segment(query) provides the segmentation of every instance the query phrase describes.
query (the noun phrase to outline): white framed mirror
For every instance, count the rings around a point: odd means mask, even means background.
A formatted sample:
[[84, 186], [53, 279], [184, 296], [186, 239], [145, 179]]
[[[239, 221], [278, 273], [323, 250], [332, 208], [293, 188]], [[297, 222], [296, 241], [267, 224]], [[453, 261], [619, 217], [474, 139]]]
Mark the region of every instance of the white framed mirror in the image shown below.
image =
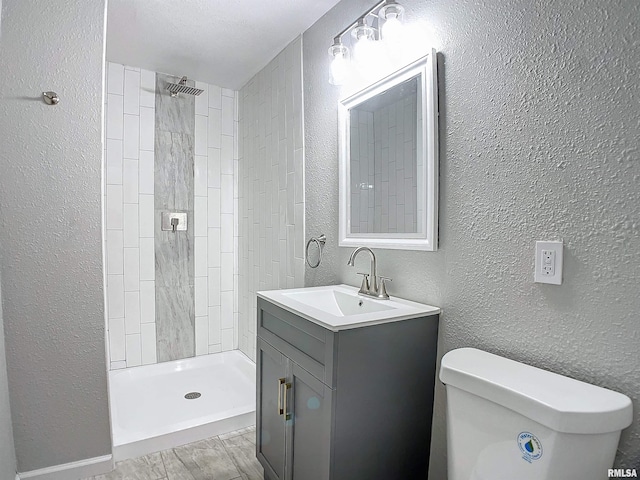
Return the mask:
[[438, 203], [438, 127], [436, 53], [433, 49], [430, 54], [418, 60], [339, 102], [339, 246], [365, 246], [377, 248], [435, 251], [437, 247]]

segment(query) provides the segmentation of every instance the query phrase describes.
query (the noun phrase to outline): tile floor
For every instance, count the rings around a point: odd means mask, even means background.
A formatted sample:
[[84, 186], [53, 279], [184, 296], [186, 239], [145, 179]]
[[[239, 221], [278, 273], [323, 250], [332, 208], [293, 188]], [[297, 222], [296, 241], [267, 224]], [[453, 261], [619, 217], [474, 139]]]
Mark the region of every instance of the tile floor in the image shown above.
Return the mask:
[[115, 470], [105, 475], [96, 476], [86, 480], [263, 480], [263, 469], [255, 457], [255, 427], [248, 428], [160, 452], [154, 453], [134, 459], [118, 462]]

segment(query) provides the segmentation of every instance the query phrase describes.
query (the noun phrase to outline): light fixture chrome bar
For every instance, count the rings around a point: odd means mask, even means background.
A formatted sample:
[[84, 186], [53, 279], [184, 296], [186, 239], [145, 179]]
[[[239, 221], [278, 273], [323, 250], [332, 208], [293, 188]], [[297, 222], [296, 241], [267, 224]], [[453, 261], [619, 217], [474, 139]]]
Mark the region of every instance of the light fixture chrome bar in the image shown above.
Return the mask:
[[357, 18], [357, 20], [344, 29], [334, 37], [334, 44], [340, 43], [342, 37], [349, 31], [353, 28], [358, 25], [358, 22], [362, 19], [364, 19], [375, 11], [381, 7], [386, 3], [388, 3], [388, 0], [382, 0], [368, 10], [363, 14]]

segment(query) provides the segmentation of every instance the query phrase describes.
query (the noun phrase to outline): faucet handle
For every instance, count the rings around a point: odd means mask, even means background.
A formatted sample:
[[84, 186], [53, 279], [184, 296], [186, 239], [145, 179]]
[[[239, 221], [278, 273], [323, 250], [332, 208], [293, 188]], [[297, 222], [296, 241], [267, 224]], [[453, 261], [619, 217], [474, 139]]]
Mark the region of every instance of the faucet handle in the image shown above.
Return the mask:
[[381, 299], [388, 299], [389, 297], [388, 292], [387, 294], [386, 288], [385, 281], [392, 281], [392, 279], [388, 277], [382, 276], [378, 276], [378, 277], [380, 281], [378, 287], [378, 291], [376, 292], [376, 296]]
[[357, 274], [363, 276], [362, 284], [358, 293], [365, 293], [363, 294], [369, 293], [369, 280], [368, 278], [370, 274], [368, 273], [362, 273], [358, 272]]

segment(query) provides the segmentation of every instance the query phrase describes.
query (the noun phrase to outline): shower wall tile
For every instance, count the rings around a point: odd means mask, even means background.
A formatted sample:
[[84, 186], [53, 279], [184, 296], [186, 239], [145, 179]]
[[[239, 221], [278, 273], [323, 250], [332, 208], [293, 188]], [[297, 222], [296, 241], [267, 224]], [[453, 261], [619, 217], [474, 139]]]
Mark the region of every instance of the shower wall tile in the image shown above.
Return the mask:
[[130, 335], [126, 335], [126, 360], [127, 368], [131, 367], [140, 366], [142, 363], [141, 340], [141, 334], [132, 334]]
[[196, 134], [195, 152], [196, 155], [205, 155], [207, 152], [207, 146], [208, 124], [206, 115], [196, 115], [195, 118], [195, 136]]
[[[226, 170], [232, 169], [233, 162], [238, 160], [234, 156], [235, 130], [235, 120], [237, 116], [236, 92], [212, 85], [198, 84], [207, 94], [207, 103], [197, 97], [195, 142], [198, 153], [203, 151], [206, 145], [206, 157], [196, 155], [195, 190], [195, 203], [201, 207], [196, 209], [196, 230], [207, 235], [206, 243], [200, 240], [196, 246], [196, 276], [203, 274], [207, 275], [207, 305], [213, 308], [208, 311], [207, 331], [203, 326], [196, 331], [196, 343], [203, 350], [206, 341], [208, 352], [221, 351], [221, 322], [224, 315], [228, 316], [227, 325], [233, 327], [234, 309], [236, 292], [233, 288], [234, 269], [236, 264], [233, 260], [234, 250], [234, 233], [237, 229], [237, 210], [234, 210], [234, 184], [233, 171], [223, 177], [221, 165], [223, 147], [225, 157], [231, 169], [227, 165]], [[225, 313], [221, 314], [222, 294], [221, 285], [223, 281], [229, 291], [226, 295], [230, 300], [225, 301]], [[229, 349], [237, 347], [237, 343], [231, 342], [224, 345]], [[227, 253], [230, 258], [223, 263], [222, 259]], [[206, 340], [198, 337], [206, 334]]]
[[[196, 310], [194, 260], [194, 170], [195, 154], [200, 147], [206, 155], [206, 144], [202, 147], [196, 144], [196, 127], [206, 135], [206, 117], [196, 120], [195, 109], [195, 98], [187, 94], [172, 98], [163, 86], [169, 81], [174, 82], [174, 78], [161, 74], [156, 75], [156, 96], [154, 187], [155, 218], [159, 219], [163, 212], [187, 212], [187, 231], [162, 231], [159, 220], [155, 225], [156, 344], [158, 361], [169, 361], [195, 356], [195, 320]], [[199, 279], [198, 284], [198, 314], [202, 306], [206, 307], [206, 284], [203, 289], [200, 283], [205, 279]]]
[[138, 203], [138, 199], [139, 189], [138, 191], [139, 181], [138, 174], [139, 164], [138, 160], [133, 160], [125, 158], [123, 164], [123, 200], [124, 204], [129, 204]]
[[123, 152], [123, 144], [122, 140], [108, 139], [106, 141], [106, 178], [107, 184], [122, 184]]
[[139, 197], [139, 233], [141, 238], [153, 238], [155, 234], [155, 227], [154, 229], [155, 221], [154, 195], [142, 194]]
[[110, 370], [115, 370], [122, 369], [126, 368], [126, 361], [112, 361], [110, 364]]
[[[195, 277], [208, 277], [208, 253], [207, 236], [196, 236], [194, 243], [194, 252], [195, 266], [194, 264]], [[197, 223], [196, 226], [197, 229]]]
[[124, 130], [123, 153], [124, 158], [137, 159], [139, 155], [140, 119], [139, 115], [131, 115], [125, 114], [123, 121]]
[[[155, 73], [112, 63], [107, 64], [107, 111], [106, 132], [107, 140], [106, 169], [107, 185], [105, 198], [108, 233], [105, 242], [112, 273], [118, 271], [115, 264], [119, 262], [117, 251], [122, 255], [122, 273], [107, 279], [108, 317], [110, 365], [112, 369], [141, 364], [141, 347], [135, 347], [142, 344], [141, 327], [146, 324], [155, 331], [155, 262], [153, 248], [154, 224], [154, 202], [153, 198], [155, 105]], [[153, 351], [147, 349], [145, 363], [155, 363], [155, 345]]]
[[140, 150], [139, 167], [139, 193], [141, 194], [154, 195], [154, 155], [153, 151], [146, 151]]
[[155, 309], [156, 302], [155, 287], [155, 281], [140, 281], [140, 318], [141, 324], [154, 324], [154, 330], [155, 328], [155, 316], [156, 318]]
[[191, 357], [195, 356], [195, 323], [194, 300], [194, 287], [187, 285], [156, 286], [156, 330], [157, 334], [156, 345], [158, 361], [162, 362]]
[[125, 334], [124, 318], [115, 318], [109, 320], [109, 331], [110, 353], [111, 361], [124, 361], [126, 357]]
[[209, 103], [208, 94], [209, 86], [205, 83], [196, 81], [195, 84], [196, 88], [203, 90], [201, 94], [195, 97], [195, 114], [207, 116], [208, 114]]
[[208, 160], [207, 155], [196, 155], [195, 158], [194, 181], [194, 193], [196, 197], [206, 197], [208, 193], [207, 191], [208, 185]]
[[221, 110], [222, 106], [221, 99], [222, 91], [221, 87], [213, 85], [208, 85], [208, 94], [209, 108]]
[[140, 333], [141, 329], [140, 316], [140, 291], [133, 291], [131, 292], [125, 292], [125, 328], [126, 334]]
[[107, 93], [112, 94], [123, 95], [124, 91], [124, 65], [117, 64], [113, 63], [108, 63], [107, 68]]
[[125, 292], [135, 291], [139, 291], [140, 287], [140, 248], [124, 248], [124, 288]]
[[156, 281], [155, 268], [156, 264], [155, 255], [155, 243], [153, 238], [140, 238], [140, 280], [149, 281]]
[[107, 230], [114, 229], [123, 229], [123, 204], [122, 200], [123, 196], [123, 187], [120, 185], [108, 185], [106, 189], [107, 196], [106, 201], [106, 226]]
[[123, 274], [123, 230], [107, 230], [106, 234], [107, 248], [107, 274]]
[[213, 188], [221, 188], [221, 170], [220, 166], [221, 158], [221, 152], [220, 148], [208, 148], [208, 187]]
[[195, 237], [207, 237], [207, 230], [208, 220], [207, 215], [208, 211], [207, 200], [207, 196], [203, 197], [195, 196], [194, 221]]
[[[140, 107], [150, 107], [155, 110], [155, 101], [156, 73], [148, 70], [141, 69], [140, 74]], [[153, 121], [155, 127], [155, 118]], [[141, 111], [141, 118], [142, 116], [142, 109]]]
[[[304, 286], [304, 160], [302, 98], [302, 49], [301, 38], [297, 38], [269, 64], [248, 82], [239, 93], [237, 110], [238, 128], [236, 151], [239, 159], [236, 176], [238, 183], [236, 191], [239, 224], [237, 233], [234, 237], [234, 246], [238, 260], [237, 279], [239, 296], [237, 302], [237, 339], [240, 349], [251, 358], [255, 360], [256, 291]], [[225, 163], [224, 149], [222, 155], [222, 174], [233, 173], [234, 165]], [[229, 342], [233, 329], [223, 329], [222, 347]]]
[[139, 115], [140, 101], [140, 72], [127, 69], [125, 69], [124, 78], [124, 113], [127, 114]]
[[[198, 98], [181, 95], [177, 100], [157, 93], [165, 91], [165, 83], [176, 78], [141, 69], [108, 63], [106, 92], [105, 201], [107, 268], [108, 325], [110, 366], [114, 369], [163, 361], [174, 355], [199, 355], [237, 348], [239, 343], [239, 239], [238, 213], [240, 208], [238, 152], [243, 150], [239, 140], [238, 92], [199, 82], [195, 84], [204, 91]], [[190, 230], [183, 236], [157, 231], [161, 210], [187, 211]], [[179, 335], [169, 329], [175, 310], [184, 312], [189, 311], [172, 323], [181, 331], [186, 328], [191, 334]], [[168, 262], [171, 252], [189, 258], [190, 264]], [[156, 180], [158, 170], [167, 187], [158, 187]], [[161, 312], [157, 305], [164, 301], [169, 302], [169, 308]], [[179, 290], [168, 291], [170, 286], [187, 282]], [[170, 348], [161, 336], [169, 337], [176, 348]]]
[[[171, 132], [190, 135], [194, 135], [195, 101], [193, 96], [181, 94], [173, 98], [167, 93], [166, 86], [169, 82], [176, 83], [180, 79], [168, 75], [157, 73], [156, 78], [155, 108], [156, 112], [156, 121], [155, 126], [157, 131]], [[189, 80], [186, 85], [194, 86], [194, 82]]]
[[124, 318], [124, 275], [107, 275], [108, 301], [109, 318]]
[[139, 221], [138, 210], [139, 206], [136, 202], [135, 204], [124, 204], [123, 208], [124, 214], [123, 224], [124, 238], [124, 247], [139, 247]]
[[141, 359], [143, 365], [153, 364], [157, 363], [156, 344], [156, 327], [155, 323], [143, 323], [141, 326]]
[[196, 316], [195, 332], [196, 344], [196, 356], [209, 354], [208, 345], [208, 315], [204, 316]]
[[140, 144], [139, 146], [140, 150], [149, 151], [154, 151], [155, 126], [155, 109], [150, 107], [140, 107]]

